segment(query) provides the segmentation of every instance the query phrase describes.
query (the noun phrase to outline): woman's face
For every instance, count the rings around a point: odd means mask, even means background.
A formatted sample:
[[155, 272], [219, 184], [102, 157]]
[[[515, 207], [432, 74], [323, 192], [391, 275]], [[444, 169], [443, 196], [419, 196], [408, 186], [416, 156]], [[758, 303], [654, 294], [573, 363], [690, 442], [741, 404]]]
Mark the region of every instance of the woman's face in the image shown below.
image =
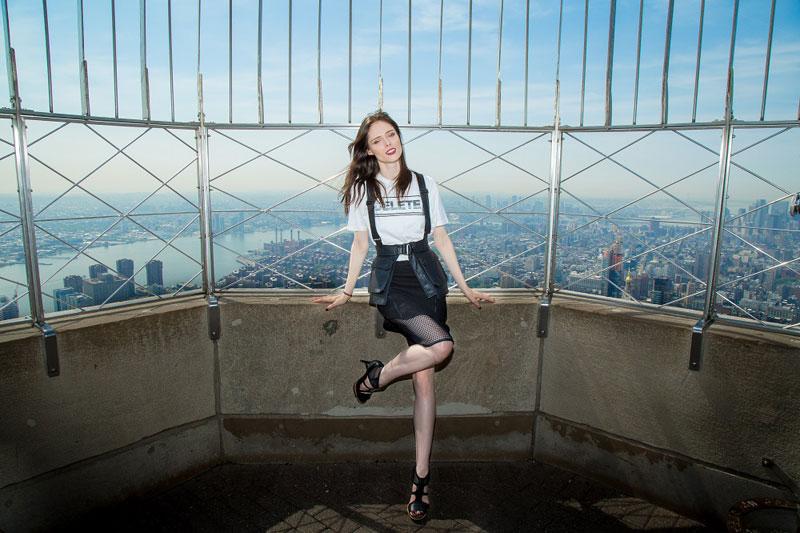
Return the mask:
[[392, 125], [384, 121], [378, 121], [369, 126], [367, 137], [367, 151], [369, 155], [375, 156], [379, 163], [389, 164], [399, 161], [402, 155], [402, 144], [398, 133]]

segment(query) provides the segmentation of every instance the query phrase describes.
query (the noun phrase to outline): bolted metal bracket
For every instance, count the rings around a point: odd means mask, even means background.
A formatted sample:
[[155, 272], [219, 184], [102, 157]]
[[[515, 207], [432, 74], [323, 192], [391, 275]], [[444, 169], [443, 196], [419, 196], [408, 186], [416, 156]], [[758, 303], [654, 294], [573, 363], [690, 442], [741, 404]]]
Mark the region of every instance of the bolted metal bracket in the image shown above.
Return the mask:
[[57, 343], [56, 331], [50, 326], [44, 323], [39, 326], [43, 334], [43, 338], [45, 357], [46, 370], [49, 377], [54, 377], [60, 375], [60, 367]]
[[540, 301], [538, 309], [537, 328], [537, 337], [544, 338], [548, 336], [549, 314], [551, 300], [551, 296], [544, 296]]
[[689, 369], [695, 371], [699, 371], [700, 370], [705, 348], [704, 336], [706, 331], [714, 322], [714, 317], [710, 318], [702, 318], [693, 326], [692, 331], [690, 358]]
[[213, 295], [208, 295], [208, 316], [209, 338], [212, 340], [218, 340], [221, 336], [221, 320], [219, 303], [217, 297]]

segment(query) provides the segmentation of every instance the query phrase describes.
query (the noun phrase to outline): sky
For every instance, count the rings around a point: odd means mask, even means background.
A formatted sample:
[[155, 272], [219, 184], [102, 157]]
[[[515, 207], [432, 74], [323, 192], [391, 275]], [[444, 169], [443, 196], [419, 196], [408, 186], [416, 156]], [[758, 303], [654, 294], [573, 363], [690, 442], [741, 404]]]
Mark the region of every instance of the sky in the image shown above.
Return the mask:
[[[441, 63], [444, 124], [467, 124], [467, 78], [470, 74], [469, 124], [495, 125], [499, 61], [501, 125], [549, 126], [553, 122], [556, 69], [561, 83], [560, 105], [562, 125], [580, 126], [584, 16], [588, 5], [583, 125], [601, 125], [604, 120], [610, 1], [564, 0], [560, 61], [557, 65], [559, 2], [539, 0], [472, 0], [472, 54], [468, 63], [469, 0], [383, 1], [373, 0], [352, 0], [352, 63], [348, 58], [349, 0], [262, 0], [262, 70], [265, 122], [279, 124], [289, 122], [289, 8], [291, 4], [291, 121], [295, 124], [319, 122], [317, 68], [319, 58], [324, 124], [355, 124], [378, 105], [378, 72], [383, 78], [384, 106], [402, 126], [408, 124], [408, 17], [411, 4], [411, 127], [405, 129], [406, 140], [412, 140], [437, 120], [440, 10], [443, 5]], [[258, 119], [257, 88], [258, 0], [233, 0], [230, 22], [227, 0], [202, 1], [198, 57], [198, 0], [171, 1], [175, 122], [196, 121], [198, 59], [204, 82], [204, 109], [207, 122], [255, 123]], [[571, 179], [586, 197], [634, 197], [653, 187], [622, 166], [661, 186], [714, 162], [720, 144], [719, 131], [695, 131], [682, 137], [673, 133], [580, 133], [564, 140], [564, 170], [573, 173], [635, 140], [633, 147], [614, 156], [620, 164], [605, 160]], [[407, 146], [411, 165], [464, 193], [497, 190], [499, 182], [507, 194], [532, 194], [540, 190], [549, 168], [549, 137], [533, 133], [452, 133], [445, 131], [428, 134]], [[353, 131], [345, 128], [338, 133], [315, 131], [271, 153], [279, 161], [262, 158], [230, 173], [226, 171], [256, 154], [236, 140], [265, 152], [302, 132], [296, 131], [214, 133], [211, 143], [212, 174], [230, 191], [277, 190], [300, 191], [334, 175], [347, 164], [346, 144]], [[659, 123], [668, 0], [644, 0], [638, 97], [634, 99], [639, 1], [617, 0], [612, 77], [612, 123], [632, 124], [635, 101], [637, 124]], [[81, 125], [69, 125], [32, 146], [34, 193], [56, 193], [70, 185], [51, 168], [78, 180], [144, 130], [133, 128], [105, 128], [105, 139]], [[757, 121], [760, 117], [770, 11], [768, 0], [740, 0], [734, 59], [734, 118]], [[800, 83], [800, 1], [777, 0], [765, 113], [765, 120], [797, 120]], [[747, 170], [735, 169], [731, 201], [745, 203], [797, 189], [797, 129], [780, 134], [738, 155]], [[42, 2], [9, 0], [10, 44], [15, 49], [23, 109], [49, 111]], [[732, 0], [706, 0], [705, 7], [696, 118], [699, 123], [722, 119], [733, 10]], [[81, 114], [77, 2], [47, 2], [53, 77], [53, 106], [56, 113]], [[691, 122], [701, 0], [676, 0], [669, 61], [668, 122]], [[111, 0], [84, 0], [84, 35], [91, 112], [95, 117], [115, 116]], [[141, 119], [139, 1], [115, 1], [119, 117]], [[146, 46], [152, 119], [172, 121], [168, 43], [167, 0], [146, 0]], [[193, 131], [149, 131], [127, 151], [165, 180], [193, 159]], [[87, 180], [96, 192], [137, 191], [159, 184], [134, 162], [118, 157]], [[681, 182], [682, 194], [712, 200], [717, 170], [713, 167]], [[735, 148], [743, 148], [781, 130], [773, 129], [737, 133]], [[0, 194], [16, 192], [8, 158], [0, 162], [3, 177]], [[52, 131], [58, 124], [29, 121], [29, 141]], [[188, 167], [176, 181], [189, 192], [194, 184], [194, 168]], [[10, 128], [0, 128], [0, 158], [9, 152]], [[527, 116], [525, 94], [526, 9], [528, 36]], [[348, 109], [348, 64], [352, 64], [352, 107]], [[521, 145], [508, 155], [470, 171], [471, 167]], [[8, 81], [0, 84], [0, 102], [8, 102]], [[232, 72], [233, 106], [229, 109], [229, 68]], [[233, 27], [231, 65], [228, 44], [229, 22]], [[318, 57], [317, 30], [321, 11], [321, 39]], [[7, 78], [5, 53], [1, 73]], [[77, 149], [87, 156], [74, 158]]]

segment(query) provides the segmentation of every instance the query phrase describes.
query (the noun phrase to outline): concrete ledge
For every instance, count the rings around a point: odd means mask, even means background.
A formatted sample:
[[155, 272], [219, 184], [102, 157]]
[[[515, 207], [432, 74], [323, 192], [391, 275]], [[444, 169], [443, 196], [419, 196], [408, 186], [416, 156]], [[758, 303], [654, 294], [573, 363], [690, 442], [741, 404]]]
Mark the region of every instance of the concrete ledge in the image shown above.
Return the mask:
[[[327, 417], [323, 418], [249, 417], [225, 416], [222, 423], [223, 448], [226, 459], [236, 462], [325, 462], [391, 460], [409, 461], [414, 457], [413, 422], [411, 418], [399, 417]], [[533, 427], [533, 412], [479, 416], [441, 416], [437, 418], [433, 449], [433, 459], [439, 461], [513, 461], [530, 459]]]
[[[376, 310], [368, 305], [366, 296], [357, 295], [351, 303], [327, 312], [322, 305], [311, 303], [309, 294], [284, 295], [266, 298], [262, 295], [226, 294], [220, 297], [223, 337], [218, 341], [220, 364], [220, 412], [227, 415], [289, 416], [405, 416], [414, 400], [410, 382], [394, 384], [388, 393], [377, 395], [363, 408], [353, 401], [351, 384], [365, 369], [358, 359], [380, 359], [386, 362], [408, 346], [401, 335], [389, 332], [382, 339], [375, 336]], [[454, 354], [443, 371], [436, 374], [437, 402], [451, 410], [445, 414], [466, 415], [533, 411], [536, 385], [538, 340], [535, 335], [536, 311], [533, 295], [516, 293], [499, 297], [497, 303], [484, 305], [480, 311], [471, 307], [463, 296], [448, 297], [448, 320], [455, 342]]]
[[61, 374], [51, 378], [46, 373], [40, 332], [3, 336], [0, 347], [0, 488], [58, 468], [123, 447], [168, 429], [215, 415], [214, 363], [213, 344], [208, 338], [206, 311], [202, 300], [189, 298], [156, 306], [144, 305], [94, 314], [77, 321], [74, 317], [52, 322], [57, 334]]
[[541, 412], [665, 450], [750, 477], [764, 477], [760, 458], [770, 455], [795, 479], [800, 478], [800, 380], [800, 338], [768, 332], [745, 330], [724, 326], [712, 326], [708, 334], [706, 354], [700, 372], [688, 370], [692, 320], [649, 313], [568, 298], [558, 298], [553, 304], [550, 335], [543, 341]]
[[754, 497], [787, 497], [786, 493], [767, 483], [751, 478], [724, 471], [712, 465], [704, 464], [694, 459], [656, 448], [590, 427], [543, 414], [538, 414], [534, 449], [534, 459], [570, 470], [585, 476], [614, 486], [635, 495], [722, 529], [729, 509], [735, 502]]
[[213, 417], [183, 427], [172, 429], [122, 449], [83, 461], [13, 485], [0, 489], [0, 530], [9, 532], [47, 529], [95, 507], [120, 501], [132, 495], [140, 494], [187, 479], [219, 463], [220, 457], [218, 421]]

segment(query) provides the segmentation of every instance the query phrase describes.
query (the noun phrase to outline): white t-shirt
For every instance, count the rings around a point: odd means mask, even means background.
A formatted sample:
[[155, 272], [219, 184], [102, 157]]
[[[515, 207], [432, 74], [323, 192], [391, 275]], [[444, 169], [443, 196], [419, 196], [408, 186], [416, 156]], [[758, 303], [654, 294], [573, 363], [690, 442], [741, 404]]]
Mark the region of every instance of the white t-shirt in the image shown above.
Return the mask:
[[[384, 197], [385, 206], [381, 206], [377, 199], [374, 205], [376, 228], [383, 244], [390, 245], [409, 243], [422, 239], [425, 227], [424, 211], [416, 176], [412, 172], [412, 179], [408, 191], [399, 202], [394, 189], [394, 181], [377, 174], [377, 180], [385, 186], [387, 193]], [[431, 229], [448, 224], [448, 218], [441, 201], [437, 184], [432, 178], [424, 176], [428, 194], [431, 222]], [[366, 202], [366, 190], [363, 197], [357, 205], [352, 205], [349, 211], [347, 229], [353, 231], [367, 231], [371, 242], [374, 244], [369, 225], [369, 217]], [[407, 260], [407, 255], [400, 254], [397, 260]]]

